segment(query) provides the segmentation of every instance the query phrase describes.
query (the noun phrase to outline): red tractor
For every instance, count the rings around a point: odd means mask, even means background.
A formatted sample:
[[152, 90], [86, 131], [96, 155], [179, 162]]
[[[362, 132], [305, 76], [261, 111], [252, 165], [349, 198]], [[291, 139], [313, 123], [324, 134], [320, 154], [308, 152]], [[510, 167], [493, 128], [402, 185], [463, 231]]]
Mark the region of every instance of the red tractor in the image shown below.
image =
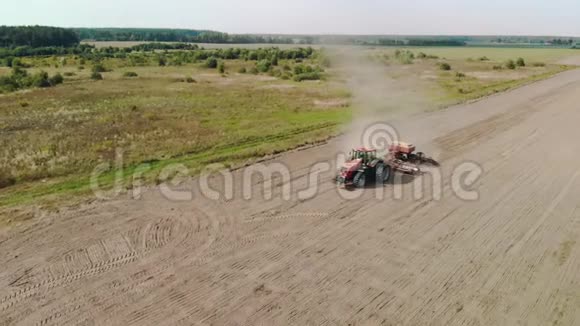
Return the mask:
[[344, 165], [340, 168], [338, 176], [336, 178], [337, 182], [346, 186], [353, 186], [359, 188], [363, 188], [370, 181], [380, 183], [386, 182], [390, 177], [392, 170], [390, 166], [385, 163], [383, 159], [377, 157], [377, 150], [371, 149], [363, 148], [353, 149]]
[[389, 145], [389, 153], [384, 158], [377, 158], [377, 150], [364, 148], [353, 149], [349, 155], [349, 158], [339, 170], [336, 180], [338, 183], [347, 187], [352, 186], [359, 188], [363, 188], [369, 182], [373, 182], [381, 184], [386, 183], [394, 172], [399, 172], [412, 175], [417, 175], [422, 173], [418, 166], [420, 164], [426, 164], [439, 165], [436, 161], [431, 158], [427, 158], [422, 152], [414, 153], [416, 147], [411, 144], [401, 142], [397, 142]]

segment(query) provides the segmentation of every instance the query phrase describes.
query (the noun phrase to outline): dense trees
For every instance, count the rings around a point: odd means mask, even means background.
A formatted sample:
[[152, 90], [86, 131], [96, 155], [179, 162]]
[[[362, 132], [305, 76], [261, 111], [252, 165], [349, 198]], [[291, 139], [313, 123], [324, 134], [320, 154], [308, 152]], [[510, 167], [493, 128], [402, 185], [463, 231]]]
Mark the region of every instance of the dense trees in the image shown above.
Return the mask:
[[[297, 60], [309, 58], [313, 55], [314, 51], [311, 47], [290, 49], [268, 48], [251, 49], [243, 48], [209, 49], [203, 49], [194, 44], [174, 43], [148, 43], [124, 48], [111, 47], [98, 48], [85, 44], [67, 48], [61, 47], [49, 47], [33, 48], [29, 46], [13, 48], [0, 48], [0, 65], [9, 66], [11, 67], [14, 60], [19, 57], [42, 56], [53, 56], [76, 55], [86, 59], [111, 58], [124, 58], [133, 53], [152, 52], [158, 50], [178, 50], [173, 52], [173, 59], [170, 63], [160, 56], [159, 63], [174, 65], [203, 61], [211, 57], [228, 60], [235, 59], [251, 60], [256, 61], [267, 59], [275, 66], [279, 60], [288, 59]], [[128, 57], [132, 60], [139, 60], [136, 56]]]
[[73, 30], [55, 27], [37, 26], [17, 26], [13, 27], [9, 26], [0, 26], [0, 47], [12, 47], [27, 46], [35, 48], [38, 47], [48, 47], [52, 46], [61, 47], [68, 47], [76, 45], [79, 43], [79, 37]]
[[29, 46], [34, 48], [41, 47], [70, 47], [78, 44], [80, 40], [111, 41], [137, 41], [160, 42], [218, 43], [266, 43], [293, 44], [294, 40], [290, 37], [280, 36], [245, 35], [232, 35], [220, 32], [178, 29], [153, 29], [131, 28], [80, 28], [70, 29], [42, 26], [0, 26], [0, 47], [8, 47]]
[[547, 42], [556, 45], [573, 45], [574, 43], [574, 39], [570, 38], [566, 39], [562, 39], [558, 38], [557, 39], [553, 39]]
[[451, 39], [444, 39], [440, 40], [436, 39], [412, 39], [408, 40], [407, 45], [412, 46], [465, 46], [466, 44], [464, 41]]
[[145, 41], [168, 42], [187, 42], [204, 31], [176, 29], [156, 29], [134, 28], [77, 28], [74, 29], [82, 40], [109, 41]]
[[500, 46], [523, 47], [571, 47], [576, 43], [580, 41], [580, 38], [559, 38], [540, 36], [459, 36], [389, 36], [372, 36], [358, 35], [356, 36], [318, 36], [318, 43], [323, 43], [344, 44], [346, 43], [355, 44], [389, 46]]
[[[43, 55], [38, 58], [0, 57], [0, 64], [13, 67], [11, 75], [0, 77], [0, 93], [13, 91], [24, 88], [35, 87], [49, 87], [62, 83], [64, 79], [62, 75], [57, 74], [52, 77], [42, 71], [31, 75], [24, 68], [53, 66], [57, 67], [71, 65], [75, 65], [80, 70], [84, 70], [86, 65], [90, 65], [91, 69], [90, 79], [99, 80], [103, 79], [103, 72], [109, 72], [111, 67], [111, 61], [118, 65], [129, 67], [133, 66], [199, 64], [209, 68], [216, 69], [223, 74], [227, 73], [227, 60], [239, 60], [253, 64], [240, 70], [241, 73], [249, 72], [253, 74], [264, 73], [284, 79], [293, 79], [297, 81], [318, 79], [323, 78], [324, 70], [320, 65], [328, 67], [327, 58], [322, 51], [315, 51], [312, 47], [304, 48], [280, 49], [275, 47], [252, 49], [245, 48], [205, 49], [194, 46], [188, 48], [191, 50], [155, 50], [155, 45], [130, 48], [97, 48], [86, 45], [80, 45], [72, 48], [51, 47], [47, 48], [28, 48], [24, 52], [19, 48], [14, 49], [20, 55], [31, 53], [56, 53], [52, 55]], [[7, 49], [0, 55], [15, 54]], [[123, 77], [137, 77], [132, 73], [128, 73]], [[65, 76], [71, 76], [75, 74], [69, 71]], [[172, 46], [169, 44], [163, 44], [164, 48]], [[294, 71], [289, 67], [294, 62]]]
[[[418, 36], [344, 35], [319, 35], [315, 36], [297, 35], [239, 35], [203, 30], [139, 28], [77, 28], [69, 29], [40, 26], [20, 26], [16, 27], [0, 26], [0, 48], [12, 48], [26, 46], [34, 48], [45, 47], [70, 47], [78, 44], [80, 40], [113, 41], [162, 42], [181, 42], [184, 50], [190, 45], [186, 43], [206, 43], [247, 44], [251, 43], [280, 44], [354, 44], [392, 46], [504, 46], [533, 47], [572, 47], [579, 42], [580, 38], [570, 37], [560, 38], [536, 36]], [[162, 49], [158, 43], [157, 49]]]
[[179, 42], [202, 43], [238, 43], [242, 44], [249, 43], [269, 43], [290, 44], [294, 43], [293, 39], [281, 36], [271, 37], [256, 35], [231, 35], [219, 32], [198, 30], [174, 29], [153, 29], [131, 28], [76, 28], [75, 30], [79, 35], [80, 39], [84, 40], [107, 41], [141, 41], [164, 42]]
[[368, 45], [395, 46], [465, 46], [466, 42], [462, 40], [454, 39], [440, 39], [432, 38], [434, 39], [426, 38], [425, 39], [411, 38], [407, 39], [403, 38], [392, 39], [388, 38], [378, 38], [380, 39], [369, 41], [365, 41], [361, 44]]
[[72, 47], [58, 47], [54, 46], [48, 47], [39, 47], [35, 48], [30, 46], [21, 46], [13, 48], [4, 48], [0, 47], [0, 59], [15, 57], [43, 56], [56, 55], [66, 55], [71, 54], [75, 55], [88, 54], [93, 53], [94, 47], [87, 45], [82, 44]]

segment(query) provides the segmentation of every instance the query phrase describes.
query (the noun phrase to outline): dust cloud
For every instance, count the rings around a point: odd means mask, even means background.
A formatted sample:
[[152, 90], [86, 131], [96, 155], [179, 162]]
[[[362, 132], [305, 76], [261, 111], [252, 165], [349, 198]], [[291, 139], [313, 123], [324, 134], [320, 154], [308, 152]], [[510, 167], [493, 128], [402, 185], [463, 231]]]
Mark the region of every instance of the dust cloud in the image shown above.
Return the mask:
[[[346, 82], [352, 96], [353, 118], [344, 135], [338, 143], [338, 151], [348, 151], [352, 148], [362, 146], [370, 128], [380, 123], [386, 123], [396, 129], [399, 136], [406, 140], [405, 135], [400, 133], [397, 121], [404, 117], [428, 110], [430, 105], [418, 86], [416, 78], [409, 71], [412, 67], [408, 65], [389, 64], [382, 56], [384, 52], [361, 48], [344, 47], [333, 49], [330, 53], [333, 67]], [[380, 152], [386, 150], [385, 140], [378, 140], [382, 148], [374, 147]]]

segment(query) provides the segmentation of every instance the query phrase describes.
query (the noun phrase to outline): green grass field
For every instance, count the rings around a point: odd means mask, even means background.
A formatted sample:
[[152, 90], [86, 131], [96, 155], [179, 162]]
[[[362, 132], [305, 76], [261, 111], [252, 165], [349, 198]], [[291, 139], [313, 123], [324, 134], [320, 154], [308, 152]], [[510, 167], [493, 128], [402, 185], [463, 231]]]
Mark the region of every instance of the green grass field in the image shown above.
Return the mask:
[[[444, 107], [454, 104], [476, 99], [549, 77], [555, 74], [575, 67], [566, 66], [558, 63], [561, 59], [580, 54], [577, 50], [561, 49], [545, 49], [541, 48], [529, 49], [514, 48], [430, 47], [382, 48], [376, 47], [369, 50], [369, 55], [377, 61], [388, 66], [392, 77], [399, 79], [405, 79], [408, 83], [416, 85], [430, 101], [438, 108]], [[511, 60], [515, 63], [519, 58], [523, 58], [525, 66], [516, 66], [511, 69], [507, 67], [507, 61]], [[442, 64], [449, 64], [449, 70], [440, 69]]]
[[[242, 67], [249, 67], [253, 64], [239, 60], [228, 60], [225, 74], [193, 64], [176, 67], [120, 67], [118, 60], [113, 59], [106, 64], [114, 70], [103, 74], [104, 81], [91, 81], [87, 70], [78, 70], [77, 66], [30, 68], [31, 73], [40, 69], [53, 73], [57, 71], [74, 75], [67, 78], [65, 84], [46, 89], [31, 89], [0, 96], [0, 113], [1, 145], [0, 177], [14, 179], [17, 183], [0, 191], [0, 206], [25, 203], [35, 198], [88, 191], [88, 176], [94, 167], [103, 162], [114, 164], [116, 149], [124, 150], [123, 163], [129, 170], [144, 162], [154, 162], [152, 169], [144, 178], [153, 182], [162, 166], [172, 163], [183, 163], [194, 172], [210, 162], [220, 162], [228, 166], [242, 164], [247, 160], [287, 150], [297, 146], [320, 141], [336, 133], [344, 122], [349, 121], [348, 93], [341, 87], [318, 81], [295, 82], [283, 80], [263, 74], [257, 75], [235, 73]], [[126, 71], [135, 72], [139, 77], [123, 77]]]
[[[502, 62], [506, 60], [521, 57], [526, 59], [530, 63], [534, 62], [555, 63], [562, 59], [567, 57], [580, 55], [580, 51], [574, 49], [552, 48], [514, 48], [480, 47], [404, 47], [403, 49], [407, 49], [416, 52], [422, 52], [439, 56], [439, 57], [451, 60], [466, 60], [469, 58], [476, 60], [481, 57], [485, 56], [492, 61]], [[396, 48], [388, 48], [387, 52], [394, 52]]]

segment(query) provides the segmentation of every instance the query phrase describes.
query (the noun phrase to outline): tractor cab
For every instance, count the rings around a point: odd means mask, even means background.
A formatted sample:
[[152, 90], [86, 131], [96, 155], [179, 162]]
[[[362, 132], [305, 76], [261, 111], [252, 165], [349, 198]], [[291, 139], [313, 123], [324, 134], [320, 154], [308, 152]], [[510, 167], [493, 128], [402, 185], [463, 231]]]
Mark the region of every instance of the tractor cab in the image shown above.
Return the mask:
[[363, 165], [366, 165], [376, 159], [377, 155], [377, 151], [373, 149], [369, 149], [362, 147], [361, 148], [357, 148], [352, 150], [350, 154], [350, 160], [362, 160]]

